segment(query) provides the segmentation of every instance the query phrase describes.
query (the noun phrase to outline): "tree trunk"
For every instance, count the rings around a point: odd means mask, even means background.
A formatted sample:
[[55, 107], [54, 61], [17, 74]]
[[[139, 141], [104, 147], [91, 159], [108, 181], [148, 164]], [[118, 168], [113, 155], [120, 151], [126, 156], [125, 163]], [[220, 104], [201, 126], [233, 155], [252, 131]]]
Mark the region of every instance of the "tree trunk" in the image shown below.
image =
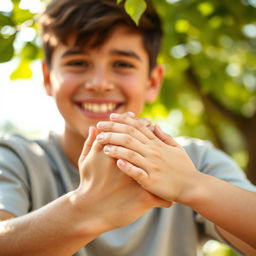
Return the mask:
[[245, 139], [248, 155], [248, 162], [246, 170], [246, 173], [249, 180], [256, 185], [256, 120], [255, 116], [253, 116], [250, 123], [248, 125], [243, 133]]
[[256, 112], [252, 117], [248, 118], [244, 117], [243, 116], [233, 112], [227, 108], [215, 99], [210, 95], [203, 94], [201, 90], [200, 80], [196, 74], [191, 66], [190, 66], [186, 72], [188, 82], [196, 91], [198, 95], [201, 99], [205, 107], [206, 111], [209, 109], [213, 109], [223, 116], [226, 119], [230, 120], [237, 128], [241, 133], [244, 139], [248, 155], [248, 163], [245, 171], [248, 178], [252, 183], [256, 184]]

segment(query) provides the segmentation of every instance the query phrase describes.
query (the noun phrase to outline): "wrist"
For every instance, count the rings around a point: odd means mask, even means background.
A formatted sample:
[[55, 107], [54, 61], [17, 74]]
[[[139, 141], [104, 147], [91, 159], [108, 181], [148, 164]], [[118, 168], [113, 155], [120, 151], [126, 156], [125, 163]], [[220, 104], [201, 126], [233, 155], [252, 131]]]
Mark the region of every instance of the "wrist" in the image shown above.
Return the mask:
[[112, 229], [104, 220], [105, 219], [101, 217], [103, 213], [99, 212], [97, 214], [96, 204], [93, 199], [89, 196], [83, 193], [78, 189], [68, 194], [70, 204], [72, 208], [73, 215], [76, 220], [76, 232], [77, 232], [79, 236], [83, 236], [87, 237], [89, 236], [95, 238], [103, 233], [108, 231]]
[[206, 194], [205, 189], [205, 185], [207, 184], [208, 178], [209, 175], [207, 175], [198, 171], [195, 171], [188, 181], [186, 185], [184, 185], [184, 189], [182, 191], [178, 200], [179, 203], [186, 205], [194, 209], [198, 203], [202, 202], [202, 201]]

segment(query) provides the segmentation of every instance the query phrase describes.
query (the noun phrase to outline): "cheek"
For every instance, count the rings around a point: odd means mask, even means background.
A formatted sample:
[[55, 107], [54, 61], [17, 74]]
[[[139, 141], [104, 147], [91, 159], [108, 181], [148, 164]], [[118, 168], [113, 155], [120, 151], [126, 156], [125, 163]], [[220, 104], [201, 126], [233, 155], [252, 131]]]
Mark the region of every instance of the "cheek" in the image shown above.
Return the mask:
[[55, 94], [68, 95], [75, 93], [75, 92], [81, 85], [81, 79], [74, 75], [69, 73], [58, 73], [57, 75], [53, 75], [52, 79], [53, 89], [55, 93]]
[[122, 83], [121, 84], [122, 89], [121, 89], [127, 100], [127, 106], [129, 109], [129, 111], [131, 111], [138, 115], [141, 113], [144, 107], [145, 99], [145, 95], [146, 81], [142, 79], [135, 79], [129, 78], [131, 79], [124, 79]]
[[127, 77], [123, 78], [120, 82], [122, 89], [123, 93], [129, 98], [131, 99], [132, 98], [138, 100], [142, 97], [144, 93], [145, 81], [142, 79], [138, 77], [134, 76], [135, 77]]

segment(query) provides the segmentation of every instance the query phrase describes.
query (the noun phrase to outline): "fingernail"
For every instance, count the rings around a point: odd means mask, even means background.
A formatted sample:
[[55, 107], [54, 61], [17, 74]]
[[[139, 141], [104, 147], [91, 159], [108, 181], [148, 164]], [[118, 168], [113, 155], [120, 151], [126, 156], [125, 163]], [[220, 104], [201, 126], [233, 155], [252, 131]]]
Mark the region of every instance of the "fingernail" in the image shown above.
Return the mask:
[[144, 122], [144, 123], [146, 126], [149, 125], [151, 125], [151, 120], [149, 118], [145, 117], [140, 119]]
[[104, 146], [104, 151], [105, 153], [109, 153], [111, 148], [111, 146], [107, 145], [108, 146]]
[[131, 117], [135, 117], [136, 116], [135, 113], [131, 112], [126, 113]]
[[105, 122], [98, 122], [97, 125], [98, 128], [102, 128], [107, 126], [107, 123]]
[[120, 119], [121, 115], [116, 113], [112, 113], [110, 116], [111, 119], [116, 119], [116, 120]]
[[119, 165], [123, 167], [127, 164], [126, 163], [124, 160], [120, 159], [119, 158], [118, 163]]
[[96, 137], [98, 141], [102, 141], [104, 138], [104, 134], [102, 133], [98, 135], [96, 136], [98, 137]]

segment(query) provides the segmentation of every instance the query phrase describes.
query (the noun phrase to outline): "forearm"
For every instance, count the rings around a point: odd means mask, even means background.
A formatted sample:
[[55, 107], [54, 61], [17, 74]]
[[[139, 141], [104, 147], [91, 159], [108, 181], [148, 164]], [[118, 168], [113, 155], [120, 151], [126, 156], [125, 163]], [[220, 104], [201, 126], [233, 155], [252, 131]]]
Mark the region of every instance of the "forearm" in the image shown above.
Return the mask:
[[65, 255], [69, 256], [73, 254], [100, 234], [99, 229], [97, 232], [97, 224], [93, 228], [88, 218], [86, 221], [86, 216], [82, 216], [82, 215], [73, 203], [72, 194], [70, 193], [45, 206], [40, 209], [26, 215], [5, 221], [0, 223], [0, 250], [2, 255], [32, 255], [65, 256]]
[[[200, 174], [196, 176], [188, 196], [186, 198], [184, 203], [186, 204], [205, 217], [216, 224], [218, 226], [239, 238], [252, 246], [256, 248], [256, 224], [255, 220], [256, 208], [256, 196], [255, 192], [251, 192], [240, 188], [216, 178], [211, 176], [200, 173]], [[220, 232], [225, 238], [225, 234], [219, 229]]]

